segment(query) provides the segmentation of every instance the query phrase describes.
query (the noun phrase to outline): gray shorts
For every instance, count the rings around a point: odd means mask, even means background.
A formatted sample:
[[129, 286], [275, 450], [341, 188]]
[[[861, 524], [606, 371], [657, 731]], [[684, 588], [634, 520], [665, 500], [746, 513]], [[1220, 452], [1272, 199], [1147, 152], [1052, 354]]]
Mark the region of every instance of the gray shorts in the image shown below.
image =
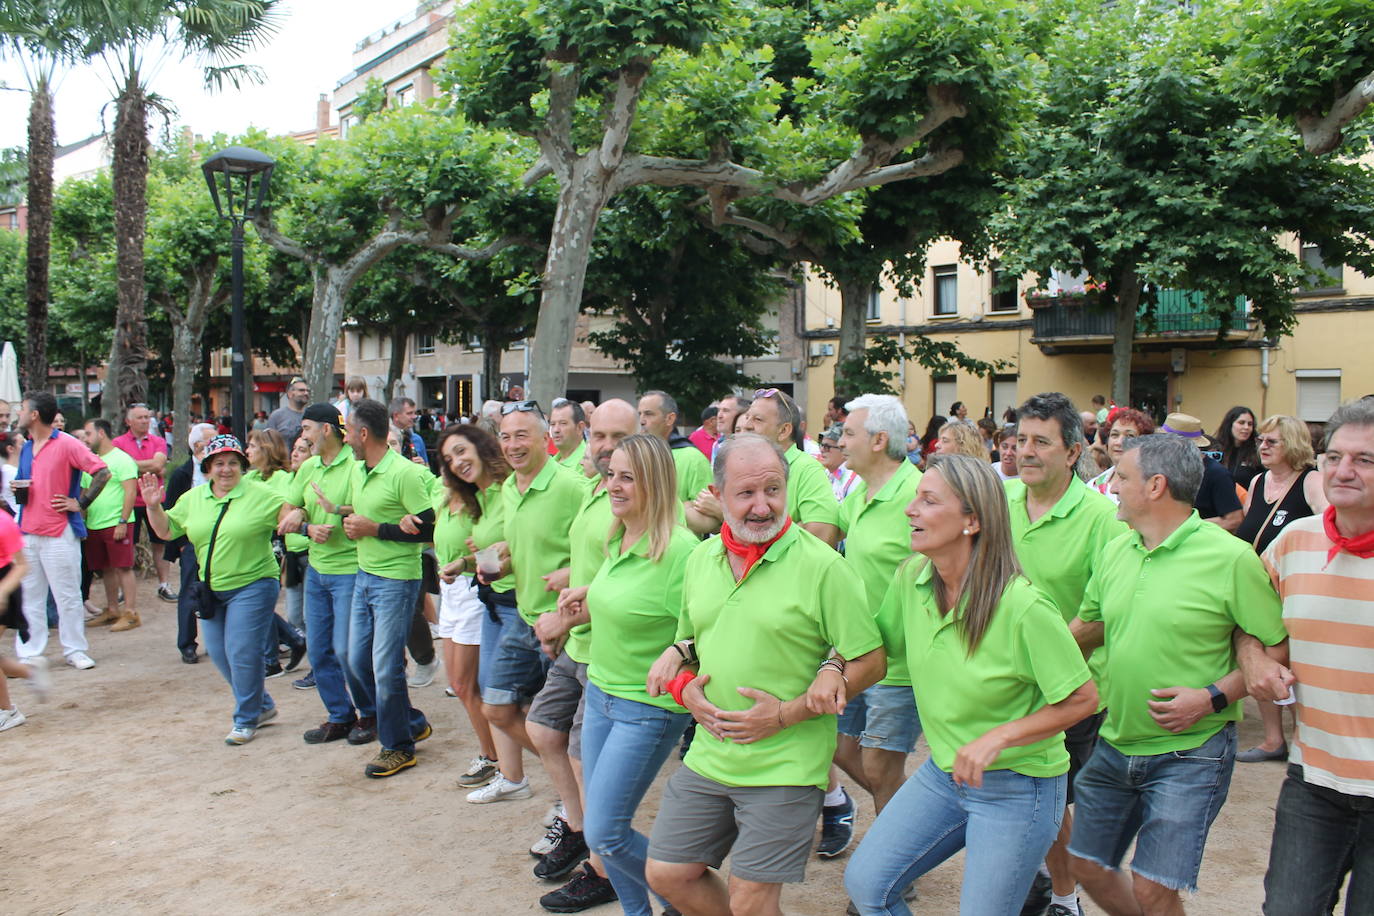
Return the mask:
[[527, 712], [526, 720], [569, 735], [568, 753], [570, 757], [581, 760], [581, 735], [585, 706], [585, 690], [587, 682], [587, 665], [575, 662], [564, 650], [549, 668], [543, 687], [534, 698]]
[[648, 853], [650, 858], [673, 864], [703, 863], [717, 869], [730, 853], [732, 876], [760, 883], [801, 883], [825, 793], [815, 786], [729, 787], [704, 777], [683, 765], [671, 776], [664, 789], [661, 806], [653, 826]]

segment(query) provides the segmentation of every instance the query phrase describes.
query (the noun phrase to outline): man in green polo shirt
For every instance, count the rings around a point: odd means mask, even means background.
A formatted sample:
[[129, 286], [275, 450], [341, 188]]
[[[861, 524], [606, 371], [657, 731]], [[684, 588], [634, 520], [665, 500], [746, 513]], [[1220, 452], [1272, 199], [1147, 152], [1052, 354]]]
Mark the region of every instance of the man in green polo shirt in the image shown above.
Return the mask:
[[[900, 564], [910, 556], [910, 531], [904, 511], [915, 495], [921, 474], [906, 456], [907, 414], [898, 397], [868, 394], [848, 402], [840, 442], [847, 464], [860, 478], [840, 507], [846, 559], [863, 582], [870, 610], [877, 612]], [[839, 743], [860, 759], [861, 770], [879, 813], [904, 781], [905, 758], [913, 751], [921, 728], [904, 654], [889, 652], [886, 677], [851, 702], [839, 719]], [[848, 804], [851, 824], [853, 803]]]
[[[87, 536], [83, 543], [83, 550], [88, 568], [93, 572], [100, 572], [107, 600], [106, 608], [100, 615], [87, 621], [87, 626], [111, 623], [111, 633], [139, 627], [141, 622], [137, 608], [136, 579], [133, 572], [134, 548], [128, 524], [133, 517], [138, 469], [135, 460], [113, 444], [111, 425], [102, 418], [86, 421], [84, 429], [86, 445], [110, 468], [111, 480], [85, 510]], [[83, 489], [90, 485], [90, 475], [83, 473], [81, 483]], [[125, 599], [122, 613], [118, 610], [121, 589]]]
[[643, 394], [638, 403], [639, 424], [642, 432], [660, 437], [668, 443], [677, 471], [679, 499], [685, 504], [689, 503], [711, 484], [710, 465], [704, 454], [685, 436], [677, 430], [679, 411], [676, 400], [663, 391], [653, 390]]
[[[1120, 498], [1119, 515], [1133, 530], [1111, 541], [1098, 556], [1082, 605], [1070, 628], [1086, 652], [1101, 644], [1107, 651], [1100, 678], [1107, 711], [1099, 742], [1076, 781], [1076, 815], [1069, 846], [1075, 875], [1096, 903], [1109, 912], [1182, 913], [1180, 890], [1195, 891], [1207, 833], [1227, 796], [1236, 748], [1235, 724], [1246, 689], [1231, 642], [1237, 627], [1269, 646], [1286, 640], [1279, 600], [1259, 559], [1247, 543], [1200, 519], [1192, 505], [1203, 475], [1202, 459], [1193, 443], [1176, 435], [1159, 433], [1129, 440], [1111, 485]], [[1118, 869], [1131, 840], [1136, 842], [1130, 878]]]
[[[1006, 481], [1013, 546], [1025, 574], [1038, 589], [1053, 602], [1068, 623], [1080, 608], [1096, 556], [1107, 543], [1127, 531], [1126, 525], [1116, 518], [1116, 505], [1078, 479], [1074, 469], [1086, 445], [1081, 416], [1071, 400], [1059, 392], [1048, 392], [1031, 397], [1017, 410], [1016, 453], [1018, 478]], [[1078, 916], [1079, 906], [1067, 848], [1073, 822], [1071, 812], [1066, 809], [1059, 834], [1045, 860], [1049, 874], [1038, 876], [1030, 891], [1036, 913], [1048, 910], [1047, 916]], [[1094, 749], [1103, 713], [1097, 712], [1066, 730], [1064, 743], [1070, 757], [1067, 802], [1074, 803], [1073, 781]]]
[[824, 465], [801, 449], [800, 411], [790, 396], [775, 388], [759, 390], [740, 421], [741, 430], [760, 435], [782, 448], [789, 467], [787, 511], [790, 517], [808, 531], [832, 546], [838, 544], [840, 516]]
[[[677, 637], [650, 672], [649, 693], [658, 695], [664, 674], [672, 684], [686, 660], [697, 662], [700, 672], [680, 690], [685, 705], [701, 725], [683, 764], [669, 780], [650, 840], [646, 873], [650, 885], [683, 912], [777, 912], [781, 883], [802, 881], [835, 747], [835, 719], [847, 701], [883, 676], [885, 664], [882, 642], [857, 575], [832, 548], [791, 522], [787, 514], [788, 465], [779, 448], [763, 437], [742, 432], [725, 440], [718, 451], [712, 486], [725, 515], [721, 537], [702, 542], [687, 560]], [[713, 872], [731, 852], [730, 888]]]
[[549, 434], [558, 453], [553, 457], [559, 464], [582, 476], [589, 476], [582, 463], [587, 450], [586, 433], [588, 428], [587, 417], [579, 403], [563, 398], [554, 399], [549, 418]]
[[[414, 744], [433, 732], [424, 714], [410, 704], [405, 673], [405, 644], [421, 583], [421, 549], [433, 536], [434, 515], [428, 469], [402, 457], [386, 445], [390, 419], [385, 405], [371, 399], [361, 399], [348, 420], [347, 443], [361, 460], [354, 463], [350, 497], [342, 522], [344, 534], [356, 544], [358, 565], [350, 614], [348, 664], [360, 679], [373, 678], [380, 754], [364, 769], [367, 777], [385, 778], [415, 765]], [[399, 523], [408, 516], [417, 517], [416, 534], [404, 532]]]

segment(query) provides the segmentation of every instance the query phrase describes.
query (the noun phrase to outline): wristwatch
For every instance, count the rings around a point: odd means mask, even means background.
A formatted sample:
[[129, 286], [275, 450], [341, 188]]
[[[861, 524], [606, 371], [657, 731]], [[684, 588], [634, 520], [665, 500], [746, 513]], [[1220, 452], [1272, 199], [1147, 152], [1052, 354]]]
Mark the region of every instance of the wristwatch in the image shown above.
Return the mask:
[[1211, 701], [1214, 712], [1219, 713], [1223, 712], [1230, 704], [1229, 700], [1224, 693], [1214, 684], [1209, 684], [1206, 688], [1211, 697]]

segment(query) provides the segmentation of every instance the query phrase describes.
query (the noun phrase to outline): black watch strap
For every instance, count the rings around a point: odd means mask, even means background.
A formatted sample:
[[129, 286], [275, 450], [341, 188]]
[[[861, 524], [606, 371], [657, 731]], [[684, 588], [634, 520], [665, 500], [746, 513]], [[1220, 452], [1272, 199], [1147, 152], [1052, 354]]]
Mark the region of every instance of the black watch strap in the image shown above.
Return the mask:
[[1215, 684], [1209, 684], [1206, 688], [1210, 694], [1213, 710], [1217, 713], [1223, 712], [1230, 704], [1230, 703], [1224, 692], [1218, 688]]

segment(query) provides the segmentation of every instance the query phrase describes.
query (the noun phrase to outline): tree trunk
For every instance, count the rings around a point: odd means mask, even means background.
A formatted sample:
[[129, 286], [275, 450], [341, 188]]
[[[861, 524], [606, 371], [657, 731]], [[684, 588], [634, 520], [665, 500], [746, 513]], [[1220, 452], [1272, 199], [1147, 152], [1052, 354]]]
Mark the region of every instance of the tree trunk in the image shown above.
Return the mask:
[[147, 99], [137, 71], [131, 73], [117, 101], [112, 169], [117, 270], [117, 313], [106, 389], [108, 396], [102, 399], [103, 414], [112, 421], [122, 414], [129, 404], [147, 401], [147, 334], [144, 273], [144, 241], [147, 205], [146, 196], [147, 168]]
[[[482, 400], [501, 400], [499, 381], [504, 347], [500, 345], [498, 336], [494, 331], [484, 330], [482, 334], [482, 390], [480, 394]], [[480, 404], [477, 409], [474, 414], [480, 414]]]
[[49, 294], [49, 266], [53, 195], [53, 169], [55, 134], [53, 99], [46, 77], [40, 76], [31, 96], [28, 126], [27, 228], [26, 275], [27, 323], [25, 374], [28, 388], [46, 389], [48, 381], [47, 342]]
[[1126, 270], [1121, 277], [1116, 296], [1115, 325], [1112, 352], [1112, 400], [1120, 407], [1130, 406], [1130, 390], [1131, 368], [1138, 308], [1141, 295], [1141, 286], [1138, 273], [1133, 270]]
[[173, 319], [172, 324], [172, 359], [173, 367], [172, 390], [172, 405], [176, 435], [173, 444], [171, 463], [178, 467], [188, 456], [188, 435], [190, 430], [191, 404], [194, 383], [199, 362], [201, 334], [187, 322]]
[[[197, 377], [201, 384], [202, 416], [208, 421], [213, 419], [214, 413], [211, 408], [211, 366], [212, 354], [207, 342], [202, 338], [199, 344], [200, 360], [200, 372]], [[189, 425], [186, 431], [189, 433]]]
[[310, 332], [305, 345], [303, 376], [310, 387], [312, 398], [318, 401], [326, 399], [332, 387], [334, 359], [339, 335], [342, 329], [347, 288], [344, 272], [337, 267], [313, 264], [314, 288], [309, 326]]
[[843, 392], [857, 396], [860, 392], [848, 392], [844, 374], [844, 365], [848, 359], [862, 360], [865, 348], [868, 307], [874, 288], [873, 281], [848, 278], [840, 280], [841, 309], [840, 334], [833, 379], [833, 393]]
[[576, 320], [580, 308], [595, 229], [608, 196], [610, 176], [584, 158], [575, 163], [571, 180], [561, 188], [547, 256], [542, 297], [530, 358], [530, 376], [527, 382], [527, 396], [539, 400], [546, 408], [552, 399], [565, 393]]
[[403, 367], [407, 355], [411, 333], [411, 328], [407, 325], [396, 325], [391, 328], [391, 350], [385, 385], [385, 396], [379, 400], [386, 404], [391, 398], [399, 396], [398, 383], [403, 372]]

